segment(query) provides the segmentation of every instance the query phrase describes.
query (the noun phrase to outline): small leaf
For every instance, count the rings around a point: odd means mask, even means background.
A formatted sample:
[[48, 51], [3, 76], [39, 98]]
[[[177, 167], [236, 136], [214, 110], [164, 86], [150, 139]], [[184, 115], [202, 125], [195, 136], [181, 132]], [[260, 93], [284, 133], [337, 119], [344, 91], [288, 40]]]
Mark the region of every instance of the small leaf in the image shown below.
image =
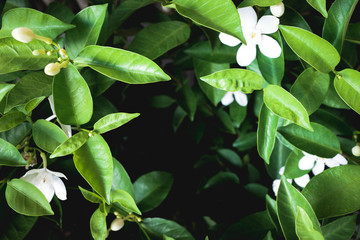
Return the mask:
[[323, 15], [323, 17], [327, 18], [328, 16], [328, 14], [326, 8], [326, 0], [307, 0], [307, 1], [312, 7]]
[[113, 158], [113, 162], [114, 170], [113, 177], [112, 190], [120, 189], [123, 190], [127, 192], [135, 199], [134, 188], [133, 190], [133, 185], [129, 176], [125, 169], [122, 165], [117, 159]]
[[54, 149], [53, 153], [50, 156], [50, 158], [52, 158], [64, 156], [71, 154], [81, 147], [81, 146], [85, 144], [89, 137], [89, 133], [84, 131], [82, 131], [77, 133], [70, 138], [69, 138], [64, 141]]
[[78, 187], [80, 190], [84, 198], [89, 201], [93, 203], [99, 203], [99, 204], [103, 202], [103, 200], [100, 196], [93, 192], [87, 190], [79, 186]]
[[62, 129], [55, 124], [51, 122], [47, 121], [43, 119], [40, 119], [34, 123], [32, 132], [34, 140], [37, 146], [46, 151], [50, 153], [51, 153], [61, 144], [68, 139], [67, 135], [64, 133]]
[[26, 115], [21, 112], [14, 111], [3, 115], [0, 119], [0, 132], [8, 131], [9, 130], [15, 127], [26, 120]]
[[298, 236], [300, 240], [324, 240], [324, 238], [321, 233], [321, 232], [315, 230], [311, 221], [305, 210], [298, 206], [297, 208], [297, 212], [295, 222], [296, 235]]
[[94, 129], [97, 133], [102, 134], [109, 131], [117, 128], [132, 120], [140, 115], [139, 113], [112, 113], [114, 114], [109, 114], [102, 118], [97, 121], [94, 125]]
[[2, 100], [11, 89], [12, 89], [16, 86], [14, 84], [0, 83], [0, 103]]
[[0, 165], [11, 166], [23, 166], [27, 165], [27, 161], [25, 161], [17, 149], [13, 145], [6, 141], [1, 138], [0, 139]]
[[141, 225], [145, 230], [147, 232], [151, 234], [151, 236], [155, 236], [161, 239], [163, 235], [165, 235], [169, 237], [171, 237], [177, 240], [195, 240], [195, 239], [184, 227], [173, 221], [160, 218], [144, 218], [141, 224]]
[[32, 125], [28, 122], [24, 122], [7, 131], [3, 132], [0, 133], [0, 137], [6, 141], [10, 143], [15, 146], [21, 143], [24, 139], [30, 132], [32, 128]]
[[106, 215], [99, 208], [95, 210], [90, 219], [90, 228], [92, 237], [97, 240], [105, 240], [107, 237], [107, 232]]
[[134, 200], [129, 193], [125, 191], [120, 189], [116, 189], [111, 191], [111, 203], [118, 203], [125, 209], [130, 213], [135, 213], [139, 215], [141, 215], [141, 212], [137, 206], [137, 205]]
[[234, 151], [230, 149], [229, 149], [221, 148], [223, 149], [218, 149], [217, 152], [220, 156], [228, 162], [235, 166], [240, 167], [240, 169], [243, 165], [243, 163], [239, 155]]

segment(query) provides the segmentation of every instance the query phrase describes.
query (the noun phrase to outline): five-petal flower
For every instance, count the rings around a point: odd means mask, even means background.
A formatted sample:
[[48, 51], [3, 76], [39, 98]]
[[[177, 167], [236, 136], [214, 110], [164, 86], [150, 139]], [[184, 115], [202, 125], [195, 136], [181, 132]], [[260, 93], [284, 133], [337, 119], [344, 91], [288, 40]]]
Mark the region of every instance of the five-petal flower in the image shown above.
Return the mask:
[[325, 167], [325, 165], [330, 168], [342, 165], [346, 165], [348, 163], [347, 161], [342, 155], [338, 154], [335, 157], [331, 158], [324, 158], [309, 154], [305, 152], [303, 152], [304, 155], [300, 160], [298, 165], [301, 170], [312, 170], [313, 174], [316, 175], [324, 171]]

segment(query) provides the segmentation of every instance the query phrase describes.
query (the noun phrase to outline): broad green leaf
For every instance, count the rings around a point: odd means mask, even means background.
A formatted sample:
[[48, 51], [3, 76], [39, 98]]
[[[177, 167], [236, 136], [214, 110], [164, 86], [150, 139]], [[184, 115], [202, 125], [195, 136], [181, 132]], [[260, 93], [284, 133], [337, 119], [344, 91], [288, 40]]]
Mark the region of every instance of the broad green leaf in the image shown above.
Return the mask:
[[11, 89], [12, 89], [16, 86], [14, 84], [0, 83], [0, 103], [2, 100]]
[[32, 54], [33, 51], [39, 49], [52, 50], [52, 47], [47, 44], [43, 42], [38, 40], [34, 40], [26, 44], [18, 41], [12, 38], [0, 38], [0, 53], [1, 51], [0, 60], [1, 63], [0, 68], [0, 74], [10, 73], [22, 70], [39, 70], [44, 68], [48, 63], [57, 61], [55, 55], [48, 56], [47, 54], [41, 55], [36, 56]]
[[360, 22], [356, 22], [358, 23], [352, 23], [348, 25], [347, 34], [346, 32], [345, 40], [346, 40], [353, 43], [360, 44]]
[[353, 215], [347, 216], [339, 218], [321, 227], [324, 236], [326, 240], [346, 240], [351, 239], [355, 231], [356, 225], [356, 221], [357, 215], [355, 214]]
[[142, 212], [146, 212], [151, 210], [155, 208], [160, 205], [167, 196], [172, 186], [173, 182], [173, 177], [170, 173], [158, 171], [154, 171], [143, 175], [138, 178], [133, 184], [136, 202]]
[[306, 110], [302, 104], [292, 95], [280, 86], [274, 85], [269, 85], [263, 90], [264, 92], [263, 97], [266, 107], [270, 109], [274, 113], [279, 116], [292, 122], [312, 132], [312, 127], [311, 127], [308, 114]]
[[27, 161], [25, 161], [17, 149], [10, 143], [0, 138], [0, 165], [11, 166], [23, 166], [27, 165]]
[[59, 121], [63, 124], [79, 126], [79, 125], [87, 123], [91, 118], [93, 111], [93, 103], [90, 91], [85, 81], [76, 68], [70, 63], [69, 63], [68, 67], [61, 70], [60, 73], [55, 76], [53, 82], [53, 91], [54, 107], [56, 115]]
[[314, 230], [321, 232], [321, 228], [314, 211], [312, 208], [312, 206], [300, 192], [288, 182], [284, 176], [282, 176], [280, 185], [277, 197], [277, 207], [278, 215], [281, 227], [285, 237], [288, 240], [294, 240], [298, 239], [295, 228], [296, 228], [296, 217], [298, 213], [298, 207], [300, 207], [305, 211], [309, 218], [309, 219], [313, 226]]
[[38, 219], [38, 217], [28, 216], [16, 213], [17, 212], [13, 212], [7, 216], [5, 220], [5, 224], [2, 224], [2, 229], [4, 229], [0, 235], [0, 240], [20, 240], [25, 239], [28, 234], [34, 226], [36, 223]]
[[80, 66], [88, 66], [97, 71], [111, 78], [130, 84], [139, 84], [152, 83], [162, 81], [166, 81], [171, 79], [158, 65], [149, 59], [138, 54], [128, 51], [120, 49], [100, 46], [86, 46], [74, 60], [75, 65]]
[[360, 96], [360, 84], [358, 80], [360, 76], [360, 74], [358, 71], [351, 69], [345, 69], [341, 71], [340, 71], [334, 80], [334, 84], [336, 91], [338, 94], [346, 104], [359, 114], [360, 114], [360, 103], [358, 100]]
[[109, 131], [117, 128], [132, 120], [140, 115], [139, 113], [114, 113], [112, 114], [106, 115], [106, 116], [98, 120], [94, 125], [94, 129], [97, 133], [102, 134]]
[[275, 144], [276, 136], [276, 132], [279, 121], [279, 117], [267, 108], [265, 104], [263, 104], [261, 108], [260, 114], [258, 122], [257, 137], [257, 149], [259, 154], [264, 160], [267, 164], [269, 164], [270, 158], [271, 155]]
[[239, 155], [234, 151], [230, 149], [222, 148], [220, 149], [218, 149], [217, 152], [222, 158], [233, 165], [238, 167], [242, 167], [243, 166], [243, 162]]
[[66, 50], [69, 55], [71, 59], [74, 59], [83, 48], [89, 45], [96, 45], [105, 17], [107, 9], [107, 3], [102, 5], [94, 5], [86, 8], [79, 12], [73, 19], [71, 23], [77, 27], [67, 31], [66, 36]]
[[216, 88], [230, 92], [241, 91], [245, 93], [251, 93], [255, 90], [259, 90], [263, 88], [262, 87], [264, 80], [261, 76], [256, 73], [249, 70], [241, 69], [228, 69], [224, 70], [221, 70], [206, 76], [200, 77], [201, 80]]
[[62, 21], [68, 23], [70, 23], [74, 16], [74, 14], [70, 8], [64, 3], [61, 3], [57, 1], [53, 1], [55, 2], [51, 2], [46, 10], [46, 13], [57, 18]]
[[290, 89], [290, 93], [297, 98], [307, 111], [309, 115], [316, 111], [320, 106], [325, 98], [328, 91], [330, 80], [329, 75], [324, 73], [319, 72], [311, 68], [308, 68], [301, 73], [296, 80]]
[[97, 72], [90, 68], [85, 68], [81, 73], [83, 77], [87, 83], [91, 92], [92, 97], [94, 98], [100, 96], [116, 82], [116, 80], [110, 78], [98, 72]]
[[69, 24], [65, 23], [50, 15], [41, 12], [34, 9], [26, 8], [15, 8], [6, 12], [3, 17], [2, 23], [2, 27], [0, 31], [0, 38], [11, 37], [12, 30], [18, 27], [25, 27], [29, 28], [33, 30], [35, 34], [53, 39], [65, 31], [74, 27], [74, 25]]
[[334, 82], [335, 76], [334, 74], [330, 74], [330, 83], [328, 91], [325, 98], [323, 102], [324, 105], [332, 108], [341, 109], [350, 109], [347, 105], [341, 98], [335, 89]]
[[297, 150], [295, 150], [290, 153], [286, 160], [284, 174], [287, 177], [285, 178], [294, 179], [303, 176], [309, 172], [311, 170], [301, 170], [298, 166], [300, 160], [304, 155], [301, 151]]
[[33, 138], [37, 146], [46, 151], [50, 153], [51, 153], [61, 144], [68, 139], [67, 135], [64, 133], [62, 129], [55, 124], [51, 122], [47, 121], [43, 119], [39, 119], [33, 124], [32, 135], [33, 133]]
[[135, 213], [139, 215], [141, 215], [141, 212], [138, 207], [135, 201], [129, 193], [124, 190], [118, 189], [111, 191], [111, 203], [119, 203], [121, 207], [122, 207], [130, 213]]
[[328, 169], [312, 178], [302, 192], [312, 206], [318, 218], [327, 218], [349, 214], [360, 209], [360, 204], [358, 200], [360, 196], [360, 177], [360, 167], [355, 165], [345, 165]]
[[328, 16], [328, 14], [326, 8], [326, 0], [307, 0], [308, 3], [316, 10], [321, 13], [323, 17], [327, 18]]
[[110, 192], [112, 184], [113, 176], [113, 162], [111, 152], [109, 147], [105, 140], [98, 133], [94, 133], [83, 146], [74, 152], [74, 156], [73, 158], [75, 166], [78, 171], [94, 190], [105, 199], [108, 204], [110, 201]]
[[80, 189], [81, 193], [85, 199], [93, 203], [99, 203], [99, 204], [103, 202], [103, 200], [100, 196], [93, 192], [87, 190], [79, 186], [77, 187]]
[[234, 4], [231, 0], [223, 0], [220, 5], [217, 0], [199, 0], [195, 1], [191, 0], [173, 0], [172, 3], [174, 3], [175, 7], [179, 14], [189, 18], [196, 23], [220, 32], [222, 32], [233, 36], [239, 39], [244, 43], [247, 43], [242, 33], [240, 17]]
[[32, 128], [32, 125], [28, 122], [24, 122], [7, 131], [3, 132], [0, 133], [0, 138], [1, 138], [15, 146], [21, 143], [24, 139], [30, 132]]
[[160, 218], [144, 218], [141, 224], [141, 225], [145, 230], [148, 233], [152, 236], [155, 236], [161, 239], [163, 235], [165, 235], [169, 237], [171, 237], [177, 240], [195, 240], [195, 239], [184, 227], [173, 221]]
[[321, 72], [326, 73], [333, 71], [340, 61], [340, 56], [335, 47], [330, 44], [329, 42], [314, 34], [306, 30], [296, 27], [282, 25], [278, 25], [285, 40], [290, 47], [298, 56], [317, 70]]
[[107, 237], [107, 231], [106, 214], [101, 211], [99, 207], [98, 209], [95, 210], [90, 219], [90, 228], [92, 237], [97, 240], [105, 240]]
[[120, 189], [125, 191], [129, 193], [131, 196], [131, 197], [135, 199], [134, 188], [133, 190], [133, 185], [129, 176], [125, 169], [122, 165], [117, 159], [113, 158], [113, 164], [114, 170], [113, 177], [112, 190]]
[[343, 44], [347, 30], [348, 25], [351, 17], [358, 2], [358, 0], [335, 0], [331, 6], [328, 12], [328, 18], [326, 18], [324, 23], [322, 36], [326, 40], [330, 42], [337, 50], [340, 54], [342, 52]]
[[219, 64], [228, 63], [236, 63], [236, 55], [238, 48], [239, 47], [230, 47], [226, 45], [220, 43], [212, 47], [209, 41], [201, 41], [196, 43], [190, 47], [184, 50], [185, 53], [195, 58], [198, 58], [202, 60], [214, 63], [221, 63]]
[[313, 225], [310, 218], [306, 212], [305, 210], [298, 206], [297, 208], [297, 212], [296, 216], [295, 223], [296, 234], [300, 240], [324, 240], [324, 238], [320, 231], [316, 231], [313, 227]]
[[17, 110], [21, 111], [22, 112], [27, 115], [30, 115], [33, 110], [45, 99], [45, 96], [41, 96], [43, 97], [38, 97], [31, 100], [25, 104], [23, 104], [19, 106], [17, 106]]
[[45, 197], [39, 189], [32, 184], [24, 180], [20, 179], [13, 179], [7, 183], [5, 195], [8, 205], [15, 211], [22, 214], [29, 216], [33, 216], [52, 215], [54, 214], [49, 203]]
[[132, 41], [128, 49], [130, 51], [135, 52], [151, 59], [155, 59], [172, 49], [182, 44], [188, 40], [190, 36], [190, 28], [188, 24], [184, 22], [176, 21], [166, 21], [152, 24], [146, 27], [139, 32]]
[[26, 120], [26, 116], [21, 112], [15, 111], [3, 115], [0, 119], [0, 132], [8, 131], [9, 130], [15, 127]]
[[68, 138], [55, 148], [50, 156], [50, 158], [52, 158], [64, 156], [71, 154], [81, 147], [81, 146], [85, 144], [89, 137], [89, 133], [84, 131], [81, 131], [72, 136], [73, 137]]
[[312, 132], [306, 130], [293, 124], [284, 127], [280, 127], [278, 130], [279, 133], [285, 137], [285, 139], [298, 148], [308, 153], [321, 157], [327, 158], [331, 158], [341, 152], [339, 140], [337, 139], [336, 135], [332, 133], [329, 129], [317, 123], [310, 123], [314, 131]]
[[267, 7], [278, 4], [282, 0], [243, 0], [238, 7], [239, 8], [241, 8], [249, 6], [254, 6], [254, 5], [262, 7]]

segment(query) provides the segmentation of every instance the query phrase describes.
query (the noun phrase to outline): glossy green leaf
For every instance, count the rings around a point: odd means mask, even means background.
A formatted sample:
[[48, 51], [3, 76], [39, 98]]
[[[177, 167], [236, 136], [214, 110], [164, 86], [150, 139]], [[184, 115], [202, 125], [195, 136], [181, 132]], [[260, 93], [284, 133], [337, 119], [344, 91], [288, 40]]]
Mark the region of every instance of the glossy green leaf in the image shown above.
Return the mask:
[[185, 53], [195, 58], [198, 58], [202, 60], [207, 61], [214, 63], [236, 63], [236, 55], [238, 48], [239, 47], [230, 47], [226, 45], [222, 44], [218, 44], [213, 47], [211, 45], [209, 41], [201, 41], [196, 43], [190, 47], [184, 50]]
[[337, 50], [340, 54], [342, 52], [343, 44], [347, 30], [348, 25], [351, 17], [358, 2], [358, 0], [335, 0], [331, 6], [328, 12], [328, 18], [324, 21], [323, 32], [322, 34], [323, 38], [330, 42]]
[[229, 34], [239, 39], [244, 43], [246, 43], [245, 39], [242, 32], [241, 25], [240, 17], [235, 6], [233, 2], [229, 0], [225, 0], [220, 4], [215, 0], [199, 0], [195, 1], [191, 0], [173, 0], [172, 3], [174, 3], [175, 7], [179, 14], [189, 18], [198, 24], [199, 24], [217, 31]]
[[62, 21], [68, 23], [70, 23], [74, 16], [74, 14], [68, 6], [64, 3], [60, 3], [60, 2], [55, 1], [50, 3], [46, 11], [46, 13], [57, 18]]
[[0, 133], [0, 138], [10, 143], [15, 146], [21, 143], [24, 139], [30, 132], [32, 128], [32, 125], [28, 122], [24, 122], [22, 123], [21, 123], [15, 127], [7, 131], [3, 132]]
[[158, 171], [154, 171], [141, 176], [133, 184], [136, 202], [139, 207], [141, 211], [146, 212], [151, 210], [155, 208], [161, 204], [167, 196], [172, 186], [173, 182], [173, 177], [170, 173]]
[[23, 158], [18, 150], [10, 143], [0, 138], [0, 165], [11, 166], [23, 166], [27, 165], [27, 163]]
[[285, 165], [287, 157], [288, 157], [291, 152], [291, 150], [284, 144], [279, 139], [279, 135], [281, 134], [277, 134], [277, 136], [272, 154], [271, 155], [270, 160], [268, 165], [265, 165], [267, 172], [272, 179], [277, 179], [281, 178], [279, 173], [280, 169], [281, 168]]
[[222, 148], [220, 149], [218, 149], [217, 152], [222, 158], [233, 165], [238, 167], [242, 167], [243, 166], [243, 162], [239, 155], [234, 151], [230, 149]]
[[0, 132], [8, 131], [9, 130], [18, 125], [26, 120], [26, 116], [21, 112], [14, 111], [9, 113], [8, 113], [0, 117]]
[[359, 181], [360, 167], [355, 165], [345, 165], [328, 169], [312, 178], [302, 192], [312, 206], [318, 217], [319, 218], [326, 218], [344, 215], [351, 213], [360, 209], [360, 204], [358, 200], [360, 196], [359, 186], [360, 187]]
[[333, 77], [330, 78], [330, 83], [328, 91], [325, 98], [323, 102], [324, 105], [327, 106], [338, 109], [350, 109], [347, 104], [343, 101], [335, 89], [334, 82], [334, 78], [336, 77], [332, 74], [329, 75]]
[[328, 74], [322, 73], [317, 71], [312, 68], [308, 68], [301, 73], [296, 80], [290, 89], [290, 93], [294, 96], [300, 101], [307, 111], [309, 115], [316, 111], [320, 106], [325, 98], [329, 87], [330, 79]]
[[60, 144], [55, 147], [57, 148], [55, 148], [50, 156], [50, 158], [52, 158], [64, 156], [71, 154], [81, 147], [81, 146], [85, 144], [89, 137], [89, 133], [84, 131], [81, 131], [72, 136], [73, 137], [68, 138]]
[[141, 215], [141, 212], [138, 207], [137, 204], [130, 194], [124, 190], [118, 189], [111, 191], [111, 203], [119, 203], [127, 212], [131, 213], [135, 213], [139, 215]]
[[197, 101], [196, 96], [193, 90], [189, 85], [188, 83], [184, 83], [179, 90], [178, 95], [179, 96], [178, 99], [179, 106], [181, 106], [185, 111], [189, 117], [191, 121], [194, 121], [194, 118], [196, 113], [197, 105]]
[[112, 190], [120, 189], [125, 191], [129, 193], [131, 196], [131, 197], [135, 199], [135, 196], [133, 186], [130, 178], [124, 167], [122, 165], [117, 159], [113, 158], [113, 164], [114, 170], [113, 177]]
[[98, 209], [95, 210], [90, 219], [90, 228], [92, 237], [97, 240], [105, 240], [107, 237], [107, 231], [106, 214], [101, 211], [99, 207]]
[[326, 240], [346, 240], [351, 239], [355, 231], [356, 225], [356, 221], [357, 215], [355, 214], [353, 215], [347, 216], [339, 218], [321, 227], [324, 236]]
[[326, 8], [326, 0], [307, 0], [307, 1], [312, 7], [323, 15], [323, 17], [327, 18], [328, 16], [328, 14]]
[[111, 152], [109, 147], [105, 140], [98, 134], [94, 133], [83, 146], [74, 152], [74, 156], [73, 158], [75, 166], [78, 171], [94, 190], [100, 195], [109, 203], [110, 201], [110, 192], [112, 184], [113, 176], [113, 162]]
[[337, 139], [336, 135], [332, 133], [329, 129], [317, 123], [310, 123], [314, 131], [312, 132], [306, 130], [293, 124], [284, 127], [280, 127], [278, 130], [285, 138], [285, 139], [298, 148], [306, 152], [320, 157], [329, 158], [333, 157], [341, 152], [339, 140]]
[[140, 115], [139, 113], [114, 113], [112, 114], [106, 115], [106, 116], [98, 120], [94, 125], [94, 131], [95, 131], [100, 134], [110, 131], [119, 127], [125, 124]]
[[99, 203], [99, 204], [103, 202], [103, 200], [100, 196], [93, 192], [87, 190], [79, 186], [77, 187], [80, 189], [81, 193], [85, 199], [93, 203]]
[[255, 90], [259, 90], [263, 88], [262, 87], [264, 80], [261, 76], [254, 72], [249, 70], [241, 69], [228, 69], [224, 70], [221, 70], [206, 76], [200, 77], [201, 80], [216, 88], [227, 91], [232, 92], [241, 91], [245, 93], [251, 93]]
[[259, 154], [264, 160], [268, 165], [269, 163], [271, 154], [273, 150], [275, 144], [276, 136], [276, 132], [279, 121], [279, 117], [267, 108], [265, 104], [263, 104], [261, 108], [260, 114], [258, 122], [257, 137], [257, 149]]
[[52, 50], [52, 47], [47, 44], [43, 42], [38, 40], [34, 40], [27, 44], [20, 42], [16, 40], [12, 38], [0, 38], [0, 52], [2, 53], [0, 56], [0, 62], [2, 63], [0, 66], [0, 74], [9, 73], [22, 70], [39, 70], [44, 68], [47, 64], [51, 62], [55, 62], [56, 56], [54, 55], [50, 56], [46, 55], [42, 55], [36, 56], [32, 54], [33, 50], [42, 49], [48, 50]]
[[142, 84], [162, 81], [166, 81], [171, 79], [158, 65], [149, 59], [138, 54], [124, 50], [115, 48], [99, 46], [86, 46], [74, 60], [75, 65], [80, 66], [88, 66], [97, 71], [111, 78], [130, 84]]
[[280, 86], [274, 85], [268, 85], [264, 90], [263, 98], [267, 108], [268, 108], [274, 113], [279, 116], [292, 122], [312, 132], [312, 128], [309, 121], [309, 117], [307, 112], [303, 105], [292, 95]]
[[56, 38], [57, 36], [65, 31], [74, 27], [74, 25], [68, 24], [63, 22], [52, 16], [36, 10], [28, 8], [15, 8], [6, 12], [3, 17], [2, 23], [2, 27], [0, 31], [0, 38], [11, 37], [12, 30], [18, 27], [25, 27], [29, 28], [33, 30], [35, 34], [51, 38]]
[[278, 217], [277, 212], [276, 200], [272, 199], [267, 193], [265, 198], [266, 202], [266, 211], [270, 219], [277, 231], [281, 231], [281, 228]]
[[360, 103], [358, 100], [360, 96], [360, 84], [358, 80], [360, 76], [360, 74], [358, 71], [351, 69], [345, 69], [341, 71], [340, 71], [334, 80], [334, 84], [336, 91], [345, 103], [355, 111], [359, 114], [360, 114]]
[[321, 72], [327, 73], [334, 70], [340, 61], [340, 56], [335, 47], [330, 44], [329, 42], [314, 34], [306, 30], [297, 27], [278, 25], [285, 40], [290, 47], [298, 56], [317, 70]]
[[51, 122], [47, 121], [43, 119], [40, 119], [34, 123], [33, 126], [32, 135], [33, 133], [33, 138], [37, 146], [46, 151], [50, 153], [51, 153], [61, 144], [68, 139], [67, 135], [64, 133], [62, 129], [55, 124]]
[[17, 107], [17, 111], [18, 110], [22, 112], [27, 115], [30, 115], [35, 108], [47, 97], [43, 96], [41, 97], [37, 97], [31, 100], [25, 104], [23, 104]]
[[39, 189], [32, 184], [24, 180], [20, 179], [13, 179], [7, 183], [5, 195], [8, 205], [15, 211], [22, 214], [29, 216], [33, 216], [52, 215], [54, 214], [49, 203], [45, 197]]
[[280, 185], [277, 197], [277, 207], [278, 215], [282, 230], [286, 239], [289, 240], [294, 240], [298, 239], [295, 228], [296, 228], [296, 217], [298, 213], [298, 207], [301, 207], [306, 213], [315, 230], [321, 232], [321, 228], [314, 211], [312, 208], [312, 206], [300, 192], [288, 182], [284, 176], [282, 176]]
[[172, 49], [182, 44], [188, 40], [190, 36], [190, 28], [188, 24], [184, 22], [176, 21], [166, 21], [152, 24], [146, 27], [139, 32], [132, 41], [128, 49], [130, 51], [135, 52], [151, 59], [155, 59]]
[[267, 7], [278, 4], [282, 0], [243, 0], [238, 7], [239, 8], [250, 6], [254, 6]]
[[324, 238], [320, 231], [316, 231], [313, 227], [313, 225], [310, 218], [306, 212], [305, 210], [298, 206], [297, 208], [297, 212], [295, 222], [296, 235], [298, 236], [299, 240], [324, 240]]
[[11, 89], [13, 89], [15, 85], [14, 84], [0, 83], [0, 103], [2, 100]]
[[92, 45], [96, 44], [104, 21], [107, 9], [107, 3], [102, 5], [94, 5], [86, 8], [79, 12], [73, 19], [71, 23], [77, 27], [67, 31], [66, 36], [66, 50], [69, 55], [71, 59], [74, 59], [78, 54], [85, 46]]
[[71, 64], [66, 68], [61, 70], [59, 74], [56, 75], [53, 81], [53, 91], [54, 107], [56, 115], [59, 121], [63, 124], [79, 126], [79, 125], [87, 123], [91, 118], [93, 111], [93, 103], [90, 91], [85, 81], [76, 68]]
[[301, 170], [299, 167], [299, 163], [300, 159], [305, 155], [301, 152], [302, 151], [296, 150], [290, 153], [286, 160], [284, 174], [287, 177], [285, 178], [294, 179], [303, 176], [309, 172], [311, 170]]
[[346, 40], [353, 43], [360, 44], [360, 22], [356, 22], [358, 23], [350, 23], [348, 26], [347, 32], [345, 37], [345, 41]]

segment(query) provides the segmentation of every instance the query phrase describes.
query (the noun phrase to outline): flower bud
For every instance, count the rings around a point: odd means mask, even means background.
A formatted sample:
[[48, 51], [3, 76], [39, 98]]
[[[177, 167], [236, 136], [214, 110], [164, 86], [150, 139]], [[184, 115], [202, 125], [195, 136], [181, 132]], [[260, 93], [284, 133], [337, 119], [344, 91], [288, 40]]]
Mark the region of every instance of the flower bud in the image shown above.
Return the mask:
[[65, 56], [67, 55], [67, 53], [65, 49], [60, 49], [59, 51], [60, 55]]
[[57, 75], [60, 71], [61, 67], [59, 63], [55, 62], [57, 63], [49, 63], [49, 64], [45, 66], [44, 70], [45, 74], [50, 75], [48, 76], [53, 76]]
[[113, 231], [119, 231], [124, 225], [124, 220], [121, 218], [117, 218], [113, 220], [110, 226], [110, 229]]
[[39, 50], [35, 50], [31, 53], [36, 56], [41, 55], [45, 55], [46, 54], [46, 50], [44, 49], [37, 49]]
[[18, 27], [20, 28], [15, 28], [12, 32], [12, 34], [13, 38], [19, 41], [24, 43], [28, 43], [32, 41], [35, 37], [35, 36], [34, 32], [30, 29], [25, 27]]
[[352, 149], [352, 154], [357, 157], [359, 157], [360, 155], [360, 146], [359, 145], [355, 145]]
[[283, 3], [284, 2], [281, 2], [275, 5], [270, 6], [270, 10], [273, 16], [277, 17], [281, 17], [284, 13], [285, 9], [285, 7]]

